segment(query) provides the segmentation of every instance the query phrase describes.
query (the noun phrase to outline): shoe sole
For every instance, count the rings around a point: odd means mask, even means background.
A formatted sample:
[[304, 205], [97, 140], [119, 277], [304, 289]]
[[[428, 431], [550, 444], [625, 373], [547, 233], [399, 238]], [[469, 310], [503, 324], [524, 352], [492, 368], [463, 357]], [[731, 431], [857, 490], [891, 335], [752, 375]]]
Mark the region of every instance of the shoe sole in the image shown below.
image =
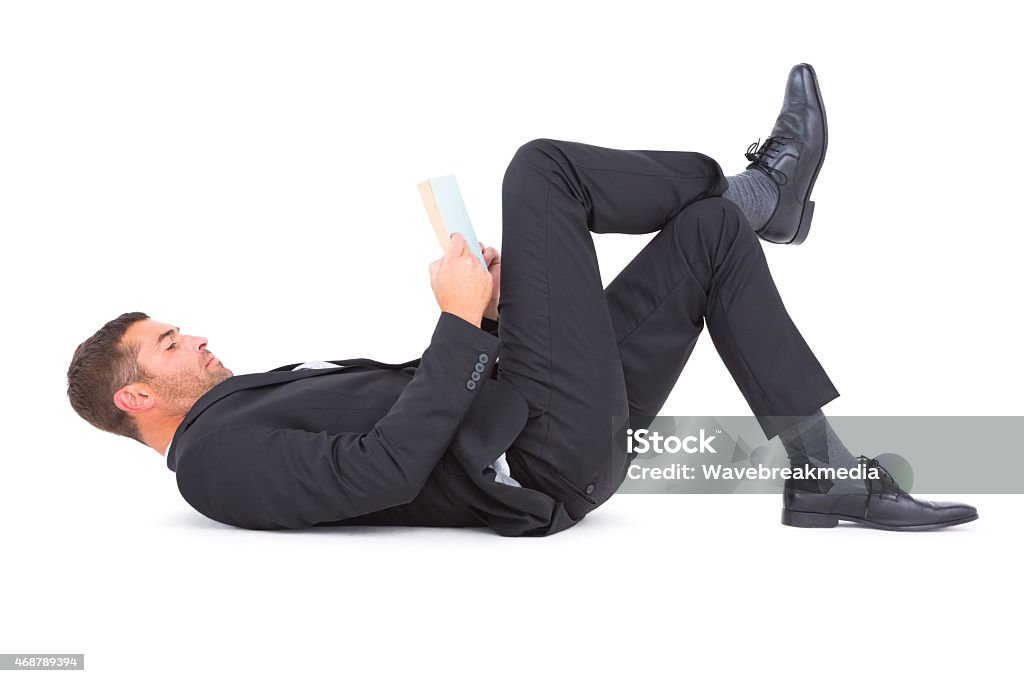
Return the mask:
[[814, 209], [814, 202], [809, 199], [819, 172], [823, 164], [827, 149], [828, 135], [827, 117], [815, 70], [811, 65], [806, 63], [802, 65], [807, 67], [811, 74], [814, 84], [818, 105], [823, 117], [823, 147], [820, 160], [811, 179], [804, 201], [805, 207], [800, 219], [798, 229], [794, 236], [787, 244], [799, 245], [805, 240], [809, 232]]
[[884, 525], [860, 518], [837, 514], [802, 512], [783, 509], [782, 514], [782, 525], [804, 528], [835, 528], [840, 520], [848, 521], [880, 530], [897, 531], [923, 531], [948, 527], [970, 522], [978, 519], [978, 514], [959, 519], [939, 523], [919, 525], [901, 526]]

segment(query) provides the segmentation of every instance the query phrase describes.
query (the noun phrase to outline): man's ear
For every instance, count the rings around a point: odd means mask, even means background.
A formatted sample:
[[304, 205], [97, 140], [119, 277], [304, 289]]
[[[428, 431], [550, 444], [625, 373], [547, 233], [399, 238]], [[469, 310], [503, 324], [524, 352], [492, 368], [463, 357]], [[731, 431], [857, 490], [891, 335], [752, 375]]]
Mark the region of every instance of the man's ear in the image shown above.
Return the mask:
[[113, 399], [115, 404], [119, 409], [128, 413], [134, 416], [151, 410], [155, 405], [155, 398], [149, 386], [143, 383], [132, 383], [122, 388], [115, 393]]

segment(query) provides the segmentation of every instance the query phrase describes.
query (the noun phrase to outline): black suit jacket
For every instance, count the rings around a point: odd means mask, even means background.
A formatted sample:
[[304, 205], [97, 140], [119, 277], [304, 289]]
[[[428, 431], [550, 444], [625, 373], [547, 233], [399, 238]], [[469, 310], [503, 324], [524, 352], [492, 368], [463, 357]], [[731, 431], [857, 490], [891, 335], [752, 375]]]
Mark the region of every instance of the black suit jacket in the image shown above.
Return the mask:
[[340, 368], [293, 370], [297, 363], [266, 372], [231, 377], [200, 397], [175, 432], [167, 461], [187, 502], [204, 515], [219, 522], [250, 529], [292, 529], [326, 525], [488, 526], [503, 536], [548, 535], [576, 524], [562, 504], [543, 492], [494, 482], [494, 472], [484, 470], [511, 445], [527, 420], [526, 400], [506, 382], [495, 379], [495, 363], [500, 346], [495, 322], [485, 320], [485, 330], [443, 311], [422, 358], [398, 365], [364, 359], [334, 361]]

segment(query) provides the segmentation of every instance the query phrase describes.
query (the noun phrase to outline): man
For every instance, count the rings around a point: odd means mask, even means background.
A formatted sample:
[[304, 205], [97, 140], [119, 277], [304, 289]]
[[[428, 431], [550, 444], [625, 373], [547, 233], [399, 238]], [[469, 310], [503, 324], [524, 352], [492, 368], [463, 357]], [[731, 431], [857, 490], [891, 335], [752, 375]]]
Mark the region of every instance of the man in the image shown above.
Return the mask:
[[[395, 365], [363, 359], [290, 365], [269, 372], [235, 376], [207, 349], [207, 341], [138, 313], [122, 315], [78, 347], [69, 370], [69, 395], [75, 410], [97, 427], [134, 438], [166, 456], [183, 496], [199, 513], [228, 524], [257, 530], [352, 524], [487, 526], [503, 535], [548, 535], [570, 527], [609, 498], [623, 480], [629, 463], [612, 454], [608, 428], [614, 415], [655, 416], [674, 386], [706, 321], [716, 347], [768, 437], [779, 436], [794, 463], [856, 464], [819, 409], [839, 394], [784, 310], [757, 239], [798, 244], [807, 237], [814, 205], [809, 198], [826, 150], [826, 119], [814, 70], [804, 63], [791, 70], [781, 114], [765, 143], [749, 148], [747, 171], [727, 179], [714, 159], [692, 152], [614, 150], [570, 142], [536, 139], [518, 149], [503, 178], [503, 255], [485, 248], [486, 271], [457, 234], [442, 258], [430, 264], [430, 279], [441, 313], [423, 358]], [[861, 459], [879, 479], [801, 489], [787, 481], [782, 522], [795, 526], [831, 527], [843, 518], [883, 529], [929, 529], [976, 520], [972, 506], [919, 501], [904, 493], [876, 462]], [[603, 289], [591, 232], [654, 233], [655, 237], [607, 288]]]

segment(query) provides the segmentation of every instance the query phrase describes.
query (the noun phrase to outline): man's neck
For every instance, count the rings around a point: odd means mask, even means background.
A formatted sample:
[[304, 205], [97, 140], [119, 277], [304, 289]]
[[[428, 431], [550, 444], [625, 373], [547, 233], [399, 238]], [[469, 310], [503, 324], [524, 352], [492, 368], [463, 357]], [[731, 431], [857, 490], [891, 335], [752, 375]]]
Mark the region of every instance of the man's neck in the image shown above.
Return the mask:
[[168, 416], [160, 418], [144, 427], [140, 426], [140, 430], [145, 443], [163, 456], [168, 448], [178, 427], [184, 419], [184, 415], [179, 416]]

